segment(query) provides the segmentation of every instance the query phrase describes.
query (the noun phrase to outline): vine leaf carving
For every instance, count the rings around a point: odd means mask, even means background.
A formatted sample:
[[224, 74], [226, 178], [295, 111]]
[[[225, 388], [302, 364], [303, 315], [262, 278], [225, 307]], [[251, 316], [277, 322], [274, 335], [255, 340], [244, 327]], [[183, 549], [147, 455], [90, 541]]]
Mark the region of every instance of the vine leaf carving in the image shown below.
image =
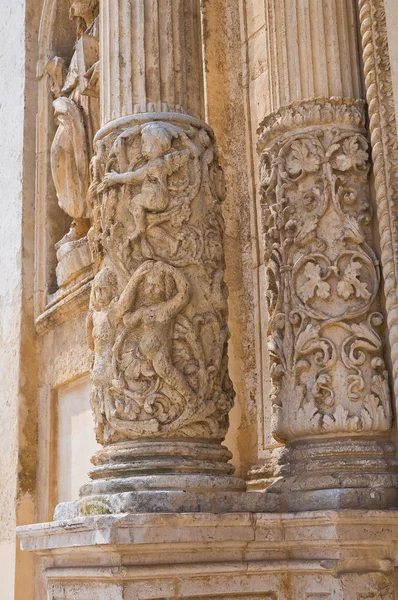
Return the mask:
[[300, 297], [306, 302], [315, 296], [315, 295], [323, 299], [327, 299], [330, 295], [330, 284], [323, 280], [321, 272], [321, 266], [312, 262], [308, 262], [304, 270], [304, 274], [308, 280], [305, 283], [301, 285], [299, 293]]
[[340, 297], [347, 300], [353, 295], [359, 298], [367, 300], [371, 297], [371, 293], [368, 291], [366, 283], [360, 281], [359, 278], [362, 266], [359, 262], [353, 260], [346, 268], [344, 272], [343, 277], [337, 286], [337, 292]]
[[[278, 441], [288, 441], [312, 434], [387, 431], [391, 426], [391, 412], [388, 382], [384, 369], [382, 340], [377, 330], [383, 321], [377, 307], [380, 275], [371, 232], [372, 211], [368, 195], [368, 142], [363, 134], [364, 110], [357, 102], [348, 100], [325, 103], [321, 100], [315, 100], [292, 109], [304, 127], [299, 131], [291, 112], [281, 111], [265, 122], [261, 141], [262, 187], [264, 222], [265, 260], [267, 264], [267, 294], [270, 316], [268, 325], [272, 388], [271, 397], [274, 407], [274, 433]], [[277, 131], [283, 131], [283, 136], [278, 137]]]
[[333, 157], [333, 167], [341, 171], [346, 171], [358, 167], [362, 167], [366, 165], [368, 160], [368, 152], [359, 147], [359, 140], [355, 137], [349, 137], [343, 141], [340, 153]]
[[287, 159], [286, 164], [287, 168], [291, 175], [297, 175], [303, 172], [312, 173], [318, 171], [320, 164], [320, 160], [318, 156], [314, 154], [309, 143], [296, 141], [291, 144], [291, 156]]

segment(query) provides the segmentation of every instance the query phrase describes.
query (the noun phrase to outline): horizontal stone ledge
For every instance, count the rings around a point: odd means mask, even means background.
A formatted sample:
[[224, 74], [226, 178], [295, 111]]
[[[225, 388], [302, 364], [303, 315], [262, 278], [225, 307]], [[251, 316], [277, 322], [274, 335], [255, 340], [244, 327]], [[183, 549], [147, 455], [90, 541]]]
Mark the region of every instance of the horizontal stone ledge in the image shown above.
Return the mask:
[[279, 547], [283, 550], [287, 548], [314, 547], [327, 543], [333, 549], [342, 545], [362, 546], [365, 552], [370, 544], [374, 550], [384, 548], [387, 529], [388, 539], [398, 541], [398, 511], [377, 511], [344, 510], [340, 511], [320, 511], [300, 513], [245, 513], [223, 514], [196, 513], [176, 514], [130, 514], [83, 517], [69, 520], [18, 527], [17, 532], [22, 549], [46, 554], [56, 549], [99, 547], [104, 551], [115, 552], [128, 548], [135, 553], [145, 546], [155, 553], [163, 543], [169, 548], [178, 547], [183, 551], [191, 552], [193, 545], [196, 552], [202, 547], [215, 546], [239, 547], [246, 552], [267, 547], [275, 550]]

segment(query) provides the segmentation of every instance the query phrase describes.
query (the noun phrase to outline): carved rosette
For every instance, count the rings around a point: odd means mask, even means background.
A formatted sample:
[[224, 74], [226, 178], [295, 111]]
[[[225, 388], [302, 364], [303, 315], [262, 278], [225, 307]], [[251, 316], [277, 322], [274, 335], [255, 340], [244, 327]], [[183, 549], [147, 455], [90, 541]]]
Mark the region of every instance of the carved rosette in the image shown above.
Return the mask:
[[369, 158], [364, 126], [364, 104], [360, 101], [345, 99], [325, 100], [321, 99], [294, 104], [266, 118], [260, 129], [261, 179], [269, 319], [269, 349], [271, 368], [275, 437], [281, 441], [292, 441], [315, 435], [378, 435], [391, 427], [392, 414], [387, 374], [383, 358], [383, 343], [380, 330], [383, 321], [379, 302], [380, 272], [371, 232], [372, 208], [369, 199]]
[[105, 444], [143, 438], [182, 438], [220, 440], [224, 438], [228, 424], [228, 413], [233, 403], [233, 391], [227, 369], [227, 291], [224, 283], [223, 224], [221, 205], [224, 194], [224, 185], [212, 132], [206, 124], [196, 119], [179, 115], [156, 115], [134, 116], [118, 120], [103, 128], [96, 137], [96, 154], [92, 163], [92, 183], [89, 194], [93, 218], [89, 237], [97, 275], [94, 280], [88, 324], [89, 340], [94, 351], [92, 405], [95, 416], [98, 442]]

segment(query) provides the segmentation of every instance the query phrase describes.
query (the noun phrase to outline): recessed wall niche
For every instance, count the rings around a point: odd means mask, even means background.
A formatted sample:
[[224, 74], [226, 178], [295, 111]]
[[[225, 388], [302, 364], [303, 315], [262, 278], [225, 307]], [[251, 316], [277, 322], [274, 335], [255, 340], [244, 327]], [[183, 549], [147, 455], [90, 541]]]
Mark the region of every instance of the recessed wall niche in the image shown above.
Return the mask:
[[[36, 125], [36, 203], [35, 286], [35, 320], [39, 332], [45, 332], [55, 324], [69, 319], [88, 307], [91, 278], [90, 267], [63, 286], [58, 268], [60, 260], [59, 243], [70, 230], [73, 218], [60, 207], [52, 171], [52, 148], [60, 119], [56, 120], [55, 112], [62, 112], [62, 102], [67, 108], [71, 94], [57, 87], [57, 83], [67, 87], [68, 78], [71, 79], [68, 70], [72, 59], [76, 61], [78, 47], [76, 31], [77, 27], [76, 20], [70, 20], [70, 2], [63, 0], [45, 0], [39, 34], [39, 58], [37, 66], [38, 90], [38, 105]], [[58, 97], [60, 104], [55, 111], [53, 103]], [[86, 149], [91, 143], [91, 139], [87, 139], [87, 146], [81, 150], [87, 154]], [[59, 145], [63, 152], [65, 143], [61, 140]], [[65, 113], [67, 120], [71, 116]], [[79, 113], [79, 105], [75, 110]], [[87, 255], [88, 246], [85, 250]]]
[[52, 497], [54, 506], [60, 502], [70, 501], [78, 497], [80, 487], [88, 481], [88, 472], [91, 466], [90, 459], [100, 447], [96, 442], [95, 438], [92, 414], [90, 406], [90, 386], [89, 377], [87, 376], [73, 381], [57, 390], [54, 400], [52, 421], [54, 425], [52, 433], [52, 453], [55, 458], [55, 465]]

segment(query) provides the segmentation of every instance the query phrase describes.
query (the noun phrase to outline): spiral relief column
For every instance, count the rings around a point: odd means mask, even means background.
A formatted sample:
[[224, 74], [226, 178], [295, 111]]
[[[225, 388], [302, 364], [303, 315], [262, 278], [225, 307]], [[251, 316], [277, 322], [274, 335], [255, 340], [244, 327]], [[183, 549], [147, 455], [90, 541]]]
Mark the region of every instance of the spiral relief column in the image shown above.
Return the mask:
[[374, 217], [369, 192], [370, 164], [358, 50], [356, 2], [352, 0], [328, 0], [324, 2], [267, 0], [266, 4], [268, 31], [268, 52], [272, 113], [260, 124], [258, 149], [261, 157], [261, 187], [269, 316], [268, 344], [271, 363], [274, 434], [277, 440], [287, 444], [280, 454], [276, 474], [281, 478], [267, 489], [284, 493], [289, 510], [348, 507], [388, 507], [396, 502], [396, 473], [395, 446], [391, 441], [392, 407], [383, 343], [383, 321], [380, 298], [380, 268], [371, 229]]
[[92, 162], [92, 183], [88, 194], [94, 220], [89, 235], [95, 271], [87, 329], [93, 355], [91, 404], [94, 412], [97, 439], [104, 447], [94, 456], [90, 482], [82, 488], [79, 503], [58, 506], [57, 517], [76, 509], [84, 514], [103, 512], [169, 512], [250, 510], [255, 497], [245, 494], [245, 482], [233, 476], [230, 452], [221, 444], [228, 427], [228, 414], [233, 404], [234, 394], [227, 367], [227, 290], [224, 283], [223, 222], [221, 207], [225, 191], [212, 129], [203, 121], [204, 107], [200, 6], [198, 0], [104, 0], [101, 4], [101, 110], [102, 128], [95, 137], [96, 154]]

